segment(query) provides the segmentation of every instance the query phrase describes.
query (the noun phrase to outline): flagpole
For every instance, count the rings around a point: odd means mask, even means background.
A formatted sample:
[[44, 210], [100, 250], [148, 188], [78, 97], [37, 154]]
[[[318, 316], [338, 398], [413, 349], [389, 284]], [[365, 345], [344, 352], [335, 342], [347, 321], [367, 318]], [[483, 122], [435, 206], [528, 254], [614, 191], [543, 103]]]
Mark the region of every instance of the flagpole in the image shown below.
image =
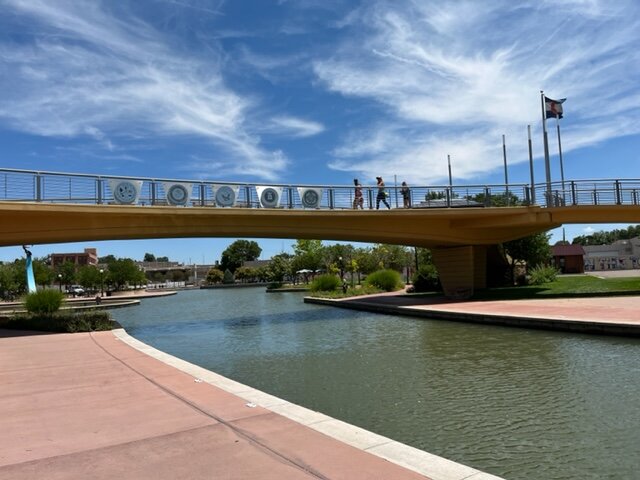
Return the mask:
[[534, 206], [536, 203], [535, 187], [534, 178], [534, 174], [533, 159], [532, 148], [531, 129], [531, 125], [528, 125], [528, 144], [529, 158], [530, 170], [531, 192], [531, 202]]
[[510, 204], [509, 190], [508, 175], [507, 165], [506, 144], [505, 136], [504, 134], [502, 135], [503, 149], [504, 172], [505, 179], [506, 193], [505, 191], [506, 197], [506, 205], [509, 206]]
[[543, 90], [540, 91], [541, 97], [542, 120], [543, 130], [544, 156], [545, 160], [546, 189], [546, 205], [551, 207], [551, 180], [550, 165], [549, 154], [548, 139], [546, 123], [546, 116], [544, 94]]
[[561, 178], [563, 193], [563, 197], [564, 199], [565, 182], [564, 178], [563, 161], [560, 131], [559, 116], [560, 115], [556, 114], [557, 135], [558, 141], [559, 154], [560, 168]]

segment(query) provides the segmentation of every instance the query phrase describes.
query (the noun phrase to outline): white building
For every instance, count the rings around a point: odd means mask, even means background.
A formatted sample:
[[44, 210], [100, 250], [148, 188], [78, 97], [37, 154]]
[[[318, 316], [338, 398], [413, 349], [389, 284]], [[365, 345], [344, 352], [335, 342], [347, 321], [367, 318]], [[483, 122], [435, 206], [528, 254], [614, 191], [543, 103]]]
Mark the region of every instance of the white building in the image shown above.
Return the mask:
[[619, 240], [609, 245], [584, 246], [585, 256], [584, 254], [585, 271], [620, 270], [640, 269], [640, 236], [629, 240]]

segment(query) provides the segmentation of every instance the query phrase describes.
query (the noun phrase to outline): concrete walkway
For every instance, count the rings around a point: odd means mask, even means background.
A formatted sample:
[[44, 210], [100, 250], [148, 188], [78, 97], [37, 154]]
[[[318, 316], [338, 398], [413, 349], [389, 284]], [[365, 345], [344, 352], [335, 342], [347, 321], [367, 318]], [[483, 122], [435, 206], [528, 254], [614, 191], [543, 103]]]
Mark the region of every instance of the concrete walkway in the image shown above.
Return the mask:
[[156, 350], [130, 337], [123, 331], [74, 334], [38, 334], [0, 330], [0, 479], [179, 479], [382, 479], [489, 480], [495, 477], [390, 440], [250, 388]]
[[422, 317], [426, 318], [469, 322], [588, 333], [640, 336], [640, 296], [541, 299], [481, 301], [462, 301], [448, 300], [441, 297], [423, 297], [393, 292], [382, 294], [334, 300], [319, 299], [306, 297], [304, 302], [321, 304], [368, 311]]

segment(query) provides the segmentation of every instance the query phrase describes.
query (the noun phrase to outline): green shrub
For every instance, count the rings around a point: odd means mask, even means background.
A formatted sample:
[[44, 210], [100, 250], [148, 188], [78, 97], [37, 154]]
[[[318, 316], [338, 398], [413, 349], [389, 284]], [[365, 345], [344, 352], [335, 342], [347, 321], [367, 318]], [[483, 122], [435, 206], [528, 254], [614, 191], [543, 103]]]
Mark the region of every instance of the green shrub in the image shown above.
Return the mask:
[[42, 315], [51, 315], [59, 310], [64, 301], [64, 294], [57, 290], [53, 289], [45, 289], [30, 293], [29, 292], [25, 298], [25, 308], [30, 313]]
[[530, 279], [529, 284], [534, 285], [539, 285], [552, 282], [556, 280], [558, 273], [555, 267], [549, 266], [538, 265], [531, 270], [530, 275]]
[[310, 286], [310, 290], [313, 292], [322, 291], [332, 291], [337, 289], [341, 285], [341, 281], [337, 276], [330, 274], [323, 274], [314, 279]]
[[351, 297], [367, 295], [374, 294], [383, 292], [382, 290], [374, 286], [368, 285], [361, 285], [363, 286], [349, 287], [346, 293], [341, 290], [343, 289], [336, 289], [332, 291], [326, 291], [312, 292], [310, 296], [315, 297], [320, 297], [330, 299], [334, 299]]
[[414, 274], [412, 279], [415, 292], [441, 291], [441, 286], [439, 276], [435, 266], [431, 264], [420, 266], [419, 270]]
[[91, 311], [78, 314], [69, 312], [50, 314], [35, 314], [19, 315], [12, 318], [2, 324], [2, 328], [69, 333], [110, 330], [114, 328], [119, 328], [118, 323], [112, 320], [109, 314], [104, 311]]
[[232, 272], [228, 269], [226, 269], [223, 275], [223, 278], [222, 283], [225, 284], [231, 284], [235, 283], [235, 278]]
[[401, 280], [399, 272], [391, 269], [387, 269], [374, 272], [368, 275], [364, 284], [376, 287], [380, 289], [388, 292], [397, 290], [403, 287], [404, 285]]

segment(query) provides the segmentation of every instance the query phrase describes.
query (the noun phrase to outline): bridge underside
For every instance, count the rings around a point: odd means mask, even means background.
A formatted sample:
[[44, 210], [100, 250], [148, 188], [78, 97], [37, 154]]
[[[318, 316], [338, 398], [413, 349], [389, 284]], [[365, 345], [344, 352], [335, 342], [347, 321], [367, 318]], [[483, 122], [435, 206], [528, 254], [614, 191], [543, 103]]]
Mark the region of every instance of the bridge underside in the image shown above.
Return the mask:
[[9, 202], [0, 202], [0, 246], [129, 239], [217, 237], [316, 239], [396, 244], [431, 248], [446, 291], [450, 295], [461, 295], [486, 286], [487, 266], [487, 247], [557, 227], [564, 223], [593, 223], [640, 222], [640, 207], [626, 205], [542, 208], [537, 206], [525, 207], [417, 209], [398, 209], [381, 211], [260, 209], [234, 208], [100, 205]]

